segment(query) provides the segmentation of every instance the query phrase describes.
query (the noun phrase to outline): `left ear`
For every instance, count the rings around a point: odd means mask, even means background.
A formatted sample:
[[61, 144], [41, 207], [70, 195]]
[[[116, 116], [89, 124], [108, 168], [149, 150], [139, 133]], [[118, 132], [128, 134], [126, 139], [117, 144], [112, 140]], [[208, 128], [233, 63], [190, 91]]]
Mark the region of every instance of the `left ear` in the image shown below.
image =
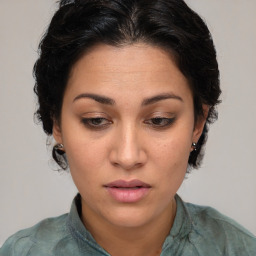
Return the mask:
[[203, 115], [198, 116], [196, 122], [194, 126], [194, 129], [192, 138], [192, 142], [193, 142], [197, 143], [203, 131], [205, 123], [206, 123], [206, 118], [207, 120], [209, 110], [209, 106], [204, 104], [203, 103], [202, 109], [203, 107]]

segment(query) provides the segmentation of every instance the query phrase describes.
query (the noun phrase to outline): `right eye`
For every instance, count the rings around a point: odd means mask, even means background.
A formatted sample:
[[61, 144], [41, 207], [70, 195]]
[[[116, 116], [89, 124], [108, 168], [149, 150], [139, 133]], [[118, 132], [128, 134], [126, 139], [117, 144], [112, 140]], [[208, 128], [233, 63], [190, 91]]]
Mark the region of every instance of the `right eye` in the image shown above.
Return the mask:
[[111, 123], [112, 125], [112, 122], [105, 118], [100, 117], [96, 117], [94, 118], [82, 118], [81, 122], [88, 128], [93, 130], [93, 129], [97, 130], [107, 128]]

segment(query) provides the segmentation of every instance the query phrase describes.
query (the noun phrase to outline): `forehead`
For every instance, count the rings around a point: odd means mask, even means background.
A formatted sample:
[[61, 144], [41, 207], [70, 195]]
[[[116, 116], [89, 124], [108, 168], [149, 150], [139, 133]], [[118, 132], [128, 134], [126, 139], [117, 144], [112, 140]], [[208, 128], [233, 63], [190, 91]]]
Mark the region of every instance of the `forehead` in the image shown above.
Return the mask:
[[170, 92], [176, 91], [182, 94], [190, 92], [188, 82], [177, 66], [173, 58], [170, 53], [158, 47], [141, 43], [121, 47], [117, 47], [106, 45], [97, 45], [91, 49], [73, 66], [68, 84], [67, 89], [72, 94], [88, 92], [112, 93], [118, 90], [132, 94], [142, 93], [149, 94], [162, 93], [164, 89]]
[[[135, 44], [117, 47], [103, 44], [99, 44], [91, 48], [86, 53], [74, 66], [76, 69], [80, 62], [85, 62], [84, 65], [91, 63], [97, 63], [97, 66], [91, 65], [87, 66], [88, 70], [102, 70], [102, 68], [107, 71], [115, 71], [115, 69], [119, 71], [127, 72], [132, 71], [136, 71], [139, 67], [140, 71], [147, 71], [151, 68], [155, 70], [160, 70], [167, 69], [170, 61], [173, 63], [174, 59], [171, 54], [164, 50], [158, 47], [142, 43], [137, 43]], [[154, 65], [154, 61], [152, 64], [152, 60], [158, 61], [157, 65]], [[125, 62], [122, 61], [125, 60]]]

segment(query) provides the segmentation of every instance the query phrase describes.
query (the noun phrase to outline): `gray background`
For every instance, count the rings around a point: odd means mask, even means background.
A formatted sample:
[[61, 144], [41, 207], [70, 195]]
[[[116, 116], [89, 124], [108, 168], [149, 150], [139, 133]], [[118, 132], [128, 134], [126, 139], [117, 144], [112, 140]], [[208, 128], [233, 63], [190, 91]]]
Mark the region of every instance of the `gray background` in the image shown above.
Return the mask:
[[[73, 197], [76, 191], [69, 174], [52, 171], [56, 167], [50, 160], [50, 152], [46, 145], [46, 137], [43, 133], [41, 128], [33, 122], [33, 114], [36, 104], [35, 98], [32, 90], [33, 86], [32, 68], [37, 56], [36, 50], [41, 36], [48, 22], [56, 7], [55, 0], [0, 0], [0, 173], [0, 246], [7, 237], [19, 230], [30, 226], [47, 217], [59, 215], [68, 211]], [[256, 18], [255, 14], [256, 6], [256, 0], [187, 0], [187, 3], [204, 17], [212, 33], [216, 45], [221, 73], [222, 98], [223, 102], [219, 107], [219, 119], [211, 128], [204, 162], [201, 169], [193, 171], [185, 181], [179, 192], [183, 199], [194, 203], [213, 206], [223, 213], [233, 218], [254, 233], [256, 233], [256, 185], [255, 149], [256, 135], [256, 105], [255, 101], [256, 91]]]

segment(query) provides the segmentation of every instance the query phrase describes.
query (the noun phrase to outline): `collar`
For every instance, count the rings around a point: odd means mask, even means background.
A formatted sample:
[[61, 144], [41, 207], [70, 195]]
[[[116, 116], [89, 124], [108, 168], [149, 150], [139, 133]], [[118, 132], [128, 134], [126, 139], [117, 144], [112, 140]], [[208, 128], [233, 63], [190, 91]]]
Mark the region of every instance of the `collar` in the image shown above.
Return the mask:
[[188, 210], [184, 201], [180, 198], [178, 194], [176, 194], [175, 197], [176, 202], [177, 206], [176, 215], [174, 220], [173, 225], [168, 236], [167, 236], [165, 241], [162, 247], [163, 250], [167, 249], [168, 247], [172, 247], [173, 245], [178, 243], [179, 244], [180, 244], [182, 239], [183, 240], [188, 236], [192, 229], [192, 220]]
[[67, 220], [67, 225], [70, 232], [73, 237], [74, 238], [79, 241], [83, 244], [88, 244], [94, 248], [102, 253], [102, 255], [109, 255], [103, 248], [99, 246], [93, 237], [88, 230], [87, 230], [82, 222], [81, 217], [82, 208], [81, 203], [81, 195], [77, 194], [75, 198], [73, 200], [69, 214]]
[[[164, 250], [171, 247], [175, 244], [180, 244], [181, 240], [188, 236], [192, 229], [192, 221], [186, 205], [180, 197], [176, 193], [175, 198], [177, 206], [176, 214], [173, 225], [168, 236], [167, 236], [165, 241], [161, 249]], [[104, 249], [100, 247], [87, 229], [86, 229], [81, 220], [81, 213], [82, 209], [81, 204], [81, 195], [77, 194], [72, 203], [71, 208], [67, 221], [67, 225], [71, 233], [74, 238], [91, 245], [91, 246], [100, 251], [105, 255], [109, 255]]]

